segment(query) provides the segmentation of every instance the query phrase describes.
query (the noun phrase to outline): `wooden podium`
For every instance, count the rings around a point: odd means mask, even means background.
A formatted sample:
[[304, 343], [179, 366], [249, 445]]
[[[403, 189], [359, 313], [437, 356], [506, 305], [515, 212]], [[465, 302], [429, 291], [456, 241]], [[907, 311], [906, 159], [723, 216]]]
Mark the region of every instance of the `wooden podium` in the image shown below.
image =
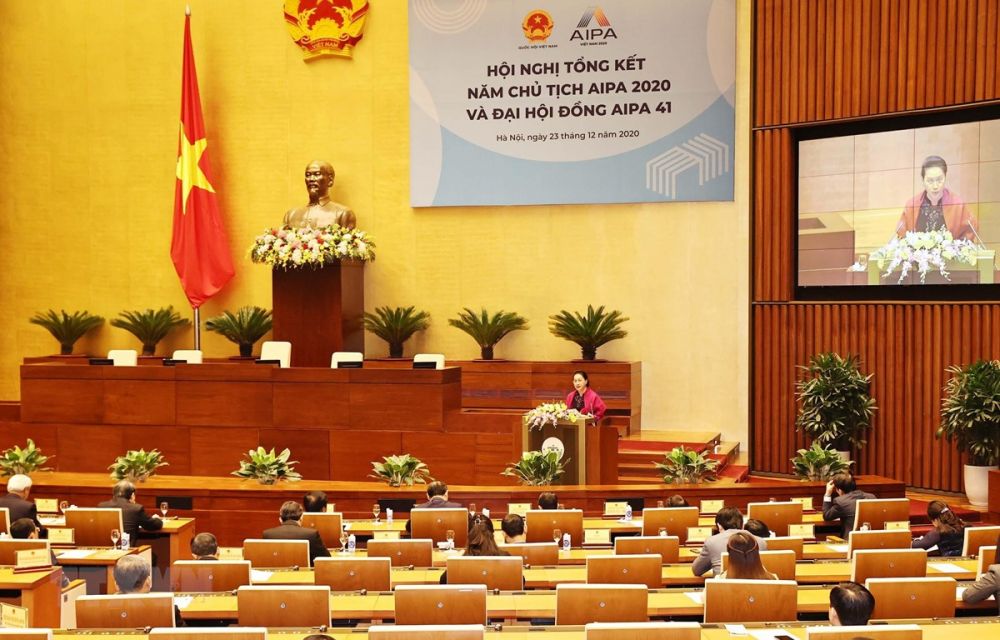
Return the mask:
[[555, 427], [547, 426], [540, 430], [529, 428], [526, 420], [522, 420], [522, 447], [524, 452], [541, 450], [545, 440], [551, 437], [557, 438], [563, 443], [564, 451], [563, 460], [568, 458], [565, 474], [553, 484], [566, 485], [605, 484], [617, 484], [617, 448], [618, 432], [616, 427], [608, 426], [606, 419], [596, 424], [592, 417], [578, 422], [560, 421]]
[[329, 367], [331, 353], [338, 351], [351, 351], [364, 352], [364, 330], [363, 326], [364, 298], [363, 262], [349, 261], [337, 261], [317, 270], [309, 267], [287, 270], [275, 269], [272, 274], [273, 340], [292, 342], [291, 364], [298, 367]]

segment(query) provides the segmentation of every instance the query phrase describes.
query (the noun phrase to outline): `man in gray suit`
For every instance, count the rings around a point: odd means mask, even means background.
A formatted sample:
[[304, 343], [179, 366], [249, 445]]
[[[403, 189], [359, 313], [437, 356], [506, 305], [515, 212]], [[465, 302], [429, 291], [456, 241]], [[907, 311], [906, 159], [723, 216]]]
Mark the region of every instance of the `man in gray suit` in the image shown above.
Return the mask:
[[823, 505], [823, 516], [826, 521], [841, 519], [842, 525], [841, 538], [847, 539], [850, 531], [854, 528], [857, 501], [861, 499], [875, 499], [876, 495], [859, 490], [852, 475], [846, 472], [836, 474], [827, 484]]
[[[742, 530], [743, 522], [743, 517], [740, 511], [734, 507], [725, 507], [717, 512], [715, 520], [719, 532], [706, 540], [699, 555], [692, 564], [692, 571], [695, 576], [701, 576], [711, 568], [713, 577], [719, 575], [722, 570], [722, 553], [726, 551], [729, 538], [737, 532]], [[766, 550], [766, 541], [755, 536], [761, 550]]]

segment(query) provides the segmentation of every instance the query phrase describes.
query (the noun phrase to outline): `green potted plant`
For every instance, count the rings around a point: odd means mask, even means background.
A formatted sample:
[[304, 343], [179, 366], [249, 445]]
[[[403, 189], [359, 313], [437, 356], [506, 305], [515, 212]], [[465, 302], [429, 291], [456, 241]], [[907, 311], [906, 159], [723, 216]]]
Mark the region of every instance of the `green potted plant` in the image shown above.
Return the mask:
[[245, 306], [239, 308], [235, 314], [227, 310], [219, 316], [207, 320], [205, 326], [207, 331], [218, 333], [230, 341], [238, 345], [240, 357], [251, 358], [254, 345], [272, 329], [272, 311], [256, 306]]
[[389, 344], [389, 358], [403, 358], [403, 344], [418, 331], [425, 330], [430, 325], [430, 315], [425, 311], [417, 311], [414, 306], [393, 308], [385, 306], [376, 308], [374, 313], [365, 312], [363, 320], [366, 329]]
[[630, 319], [617, 310], [606, 312], [603, 305], [595, 310], [592, 305], [588, 305], [586, 316], [576, 312], [562, 310], [549, 318], [549, 330], [554, 335], [580, 345], [583, 360], [595, 360], [597, 349], [608, 342], [626, 337], [627, 333], [621, 326]]
[[841, 455], [836, 450], [822, 446], [815, 440], [808, 449], [799, 449], [796, 456], [791, 459], [794, 474], [803, 480], [816, 481], [826, 481], [838, 473], [849, 472], [853, 461], [845, 461]]
[[0, 473], [4, 476], [11, 476], [17, 474], [29, 474], [36, 471], [45, 471], [51, 469], [43, 466], [50, 457], [42, 454], [41, 449], [36, 447], [32, 439], [28, 438], [26, 446], [22, 448], [16, 445], [5, 450], [0, 455]]
[[115, 461], [108, 468], [111, 472], [111, 478], [117, 480], [144, 481], [156, 473], [156, 469], [168, 465], [160, 451], [153, 449], [147, 452], [143, 449], [127, 451], [124, 455], [118, 456]]
[[375, 461], [371, 462], [373, 470], [371, 477], [384, 481], [390, 486], [397, 487], [403, 485], [426, 484], [428, 480], [433, 480], [429, 473], [427, 465], [417, 458], [408, 454], [395, 455], [383, 457], [382, 462]]
[[964, 466], [965, 491], [971, 505], [981, 506], [987, 504], [988, 490], [987, 478], [990, 470], [995, 470], [1000, 460], [1000, 360], [980, 360], [965, 367], [954, 365], [946, 369], [952, 376], [946, 383], [940, 413], [941, 422], [936, 435], [955, 443], [960, 452], [967, 454], [967, 462]]
[[560, 452], [553, 450], [548, 451], [529, 451], [522, 454], [521, 459], [513, 463], [509, 463], [501, 475], [517, 478], [520, 484], [530, 486], [545, 486], [550, 485], [557, 480], [564, 474], [566, 461], [560, 460]]
[[291, 454], [288, 448], [276, 454], [274, 448], [267, 450], [260, 446], [255, 450], [251, 448], [239, 463], [239, 468], [230, 474], [241, 478], [256, 479], [260, 484], [273, 485], [279, 480], [296, 481], [301, 480], [302, 476], [294, 470], [294, 466], [299, 461], [289, 460]]
[[666, 454], [662, 462], [653, 462], [654, 466], [661, 471], [664, 483], [697, 483], [716, 480], [716, 470], [719, 463], [700, 452], [686, 449], [682, 446], [675, 448]]
[[799, 403], [799, 409], [796, 419], [796, 428], [823, 446], [830, 445], [848, 458], [851, 450], [863, 447], [866, 443], [865, 436], [877, 408], [874, 400], [869, 393], [872, 374], [866, 375], [860, 371], [860, 356], [848, 355], [845, 359], [833, 351], [814, 355], [806, 367], [798, 367], [806, 372], [806, 377], [796, 382], [796, 396]]
[[154, 356], [157, 344], [167, 336], [169, 332], [176, 328], [189, 325], [190, 321], [182, 317], [170, 307], [155, 310], [151, 309], [131, 311], [122, 311], [117, 318], [110, 320], [112, 326], [126, 330], [139, 339], [143, 347], [142, 356]]
[[507, 335], [513, 331], [524, 330], [528, 328], [526, 319], [515, 312], [499, 311], [491, 316], [484, 307], [479, 315], [468, 308], [464, 308], [457, 317], [447, 321], [450, 325], [463, 331], [472, 337], [481, 348], [481, 360], [494, 360], [494, 346]]
[[38, 312], [28, 322], [45, 328], [60, 343], [60, 355], [72, 355], [75, 343], [88, 332], [102, 325], [104, 321], [103, 317], [92, 315], [87, 311], [76, 311], [69, 315], [64, 309], [57, 314], [53, 309], [44, 313]]

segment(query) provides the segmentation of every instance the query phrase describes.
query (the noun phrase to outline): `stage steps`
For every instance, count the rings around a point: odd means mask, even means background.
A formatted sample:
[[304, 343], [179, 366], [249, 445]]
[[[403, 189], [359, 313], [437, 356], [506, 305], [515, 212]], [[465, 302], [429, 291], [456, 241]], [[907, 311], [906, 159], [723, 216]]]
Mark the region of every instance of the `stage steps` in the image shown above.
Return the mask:
[[709, 431], [647, 431], [619, 440], [618, 453], [618, 480], [620, 484], [644, 484], [660, 481], [660, 473], [653, 463], [661, 461], [667, 453], [679, 446], [688, 449], [699, 451], [720, 462], [719, 475], [739, 482], [747, 481], [748, 473], [747, 467], [734, 467], [739, 455], [740, 447], [739, 442], [723, 442], [720, 433]]

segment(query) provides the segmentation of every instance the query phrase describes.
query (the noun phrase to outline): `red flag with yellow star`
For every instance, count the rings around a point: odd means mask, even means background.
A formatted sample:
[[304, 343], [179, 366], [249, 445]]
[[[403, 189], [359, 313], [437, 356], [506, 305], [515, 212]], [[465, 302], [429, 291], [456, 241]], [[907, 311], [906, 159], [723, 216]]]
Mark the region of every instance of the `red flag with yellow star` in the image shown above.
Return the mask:
[[185, 293], [194, 309], [214, 295], [233, 277], [234, 273], [227, 236], [222, 226], [211, 172], [190, 32], [190, 15], [185, 17], [181, 117], [176, 174], [175, 200], [171, 257]]

